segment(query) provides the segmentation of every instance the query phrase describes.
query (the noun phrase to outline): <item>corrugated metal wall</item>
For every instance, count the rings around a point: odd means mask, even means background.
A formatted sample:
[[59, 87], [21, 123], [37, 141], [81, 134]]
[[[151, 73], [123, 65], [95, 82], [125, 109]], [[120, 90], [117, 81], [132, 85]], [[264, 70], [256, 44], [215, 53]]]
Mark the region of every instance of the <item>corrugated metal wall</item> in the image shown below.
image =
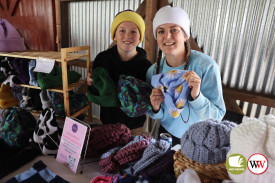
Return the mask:
[[[191, 22], [191, 33], [205, 53], [213, 57], [217, 62], [220, 68], [223, 82], [226, 86], [257, 92], [263, 92], [269, 94], [275, 95], [275, 38], [274, 34], [275, 28], [275, 0], [199, 0], [173, 0], [173, 6], [180, 6], [184, 8], [190, 16]], [[72, 46], [91, 45], [91, 59], [93, 60], [98, 53], [108, 48], [111, 43], [110, 32], [109, 32], [111, 23], [115, 15], [120, 11], [127, 9], [136, 10], [143, 0], [105, 0], [103, 1], [88, 1], [66, 2], [66, 6], [62, 6], [62, 11], [67, 13], [62, 15], [63, 23], [67, 18], [66, 28], [62, 27], [62, 31], [64, 35], [68, 34], [67, 46]], [[254, 117], [270, 113], [275, 114], [275, 109], [242, 102], [238, 101], [245, 114]], [[99, 115], [99, 107], [93, 104], [93, 114], [98, 117]], [[86, 75], [85, 71], [79, 70], [84, 78]], [[143, 47], [143, 43], [139, 46]]]
[[[244, 89], [250, 91], [258, 92], [275, 95], [275, 0], [186, 0], [173, 0], [173, 6], [181, 6], [189, 14], [191, 22], [191, 30], [193, 37], [197, 40], [199, 47], [201, 47], [205, 53], [209, 55], [215, 59], [219, 66], [221, 71], [222, 80], [225, 85], [232, 88]], [[263, 106], [253, 105], [248, 103], [238, 102], [247, 116], [257, 117], [261, 115], [270, 113], [275, 114], [275, 109]]]
[[[62, 17], [61, 15], [62, 23], [62, 34], [68, 36], [63, 36], [62, 47], [71, 46], [76, 46], [91, 45], [91, 60], [93, 61], [95, 57], [98, 53], [107, 49], [112, 42], [110, 35], [110, 27], [112, 22], [114, 18], [117, 13], [123, 10], [130, 9], [135, 11], [144, 0], [105, 0], [103, 1], [82, 1], [62, 2], [61, 7]], [[99, 118], [99, 106], [93, 103], [92, 107], [93, 111], [92, 112], [95, 117]], [[72, 69], [77, 71], [82, 74], [82, 77], [85, 78], [87, 74], [85, 70], [78, 67], [73, 67]], [[143, 42], [139, 46], [143, 47]]]

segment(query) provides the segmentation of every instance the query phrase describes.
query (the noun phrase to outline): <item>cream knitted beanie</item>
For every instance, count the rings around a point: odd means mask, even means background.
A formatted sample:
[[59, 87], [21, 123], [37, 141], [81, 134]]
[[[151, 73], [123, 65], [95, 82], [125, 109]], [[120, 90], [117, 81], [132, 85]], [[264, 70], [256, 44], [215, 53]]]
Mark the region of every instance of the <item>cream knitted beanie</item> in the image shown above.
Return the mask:
[[254, 118], [244, 118], [242, 123], [231, 131], [230, 140], [231, 147], [227, 155], [228, 158], [232, 154], [237, 153], [243, 155], [247, 159], [252, 155], [256, 153], [261, 153], [267, 158], [268, 162], [268, 167], [266, 171], [262, 174], [258, 175], [251, 173], [247, 168], [243, 173], [238, 175], [232, 174], [229, 171], [229, 176], [233, 181], [237, 182], [248, 183], [269, 182], [273, 182], [275, 178], [275, 173], [274, 175], [275, 169], [275, 116], [270, 114], [269, 115], [263, 116], [258, 119]]

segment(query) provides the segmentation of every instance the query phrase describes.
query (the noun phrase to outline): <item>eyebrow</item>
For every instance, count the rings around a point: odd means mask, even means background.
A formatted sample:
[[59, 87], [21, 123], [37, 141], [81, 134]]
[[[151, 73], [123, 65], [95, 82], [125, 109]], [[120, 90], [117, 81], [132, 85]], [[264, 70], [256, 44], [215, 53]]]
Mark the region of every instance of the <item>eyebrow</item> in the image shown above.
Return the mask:
[[[174, 25], [168, 28], [171, 28], [169, 29], [176, 27], [180, 27], [178, 25]], [[165, 29], [163, 27], [159, 27], [158, 29], [157, 27], [157, 31], [159, 29]]]
[[[125, 27], [118, 27], [118, 29], [122, 29], [121, 28], [125, 29]], [[130, 29], [139, 29], [135, 27], [133, 28]]]

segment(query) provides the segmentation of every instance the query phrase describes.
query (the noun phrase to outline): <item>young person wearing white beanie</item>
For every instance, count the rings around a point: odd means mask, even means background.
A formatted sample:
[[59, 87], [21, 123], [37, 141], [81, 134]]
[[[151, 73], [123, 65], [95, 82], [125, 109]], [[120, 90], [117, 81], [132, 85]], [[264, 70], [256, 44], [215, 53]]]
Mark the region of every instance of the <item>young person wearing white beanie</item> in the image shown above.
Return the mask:
[[[176, 119], [170, 116], [168, 107], [165, 105], [163, 92], [158, 88], [153, 89], [150, 98], [153, 109], [149, 114], [152, 119], [160, 119], [161, 123], [160, 132], [167, 132], [171, 134], [176, 143], [179, 143], [182, 136], [189, 126], [196, 122], [213, 118], [211, 119], [221, 120], [225, 113], [225, 105], [222, 92], [222, 85], [219, 68], [215, 61], [209, 56], [203, 53], [194, 50], [190, 50], [189, 38], [190, 36], [190, 21], [187, 13], [182, 8], [178, 7], [165, 6], [158, 10], [153, 21], [153, 32], [158, 44], [160, 50], [157, 62], [148, 69], [146, 77], [148, 83], [151, 83], [152, 76], [161, 73], [167, 73], [172, 70], [178, 69], [187, 71], [183, 76], [186, 80], [190, 88], [190, 93], [188, 94], [188, 98], [180, 114]], [[163, 51], [164, 57], [160, 58]]]

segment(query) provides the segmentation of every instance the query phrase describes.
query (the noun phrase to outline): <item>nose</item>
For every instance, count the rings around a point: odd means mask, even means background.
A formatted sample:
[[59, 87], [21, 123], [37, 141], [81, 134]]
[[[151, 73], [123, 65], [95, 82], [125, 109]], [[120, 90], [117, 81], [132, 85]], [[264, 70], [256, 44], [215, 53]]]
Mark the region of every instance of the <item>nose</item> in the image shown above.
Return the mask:
[[131, 35], [130, 31], [126, 31], [126, 38], [130, 38], [131, 36]]
[[169, 31], [165, 31], [164, 36], [164, 38], [168, 39], [171, 38], [171, 33]]

